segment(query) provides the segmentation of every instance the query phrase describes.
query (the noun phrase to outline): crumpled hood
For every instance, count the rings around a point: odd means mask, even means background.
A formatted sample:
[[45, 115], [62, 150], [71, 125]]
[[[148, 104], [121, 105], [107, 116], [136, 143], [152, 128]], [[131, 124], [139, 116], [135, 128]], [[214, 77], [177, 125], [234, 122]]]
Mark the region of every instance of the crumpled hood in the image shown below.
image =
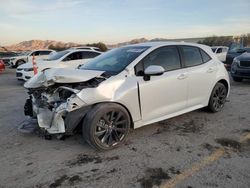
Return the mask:
[[46, 87], [52, 85], [56, 83], [73, 83], [84, 82], [96, 77], [97, 77], [104, 73], [104, 71], [85, 70], [77, 69], [66, 69], [58, 68], [54, 68], [52, 69], [48, 69], [42, 72], [40, 72], [27, 81], [24, 85], [25, 88], [38, 88], [42, 86]]

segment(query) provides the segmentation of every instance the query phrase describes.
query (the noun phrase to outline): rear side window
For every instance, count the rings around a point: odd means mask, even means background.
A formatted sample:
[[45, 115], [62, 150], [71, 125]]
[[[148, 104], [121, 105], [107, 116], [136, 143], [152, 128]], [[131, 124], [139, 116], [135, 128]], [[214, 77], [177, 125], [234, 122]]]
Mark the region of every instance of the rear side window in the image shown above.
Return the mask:
[[82, 53], [80, 52], [75, 52], [67, 56], [64, 60], [65, 61], [69, 61], [82, 59]]
[[83, 59], [88, 59], [93, 58], [99, 55], [100, 55], [100, 53], [94, 52], [82, 52], [82, 55]]
[[203, 63], [205, 63], [211, 60], [211, 58], [206, 52], [201, 49], [200, 48], [200, 52], [203, 60]]
[[36, 56], [39, 56], [39, 51], [37, 51], [33, 52], [30, 56], [34, 56], [32, 55]]
[[148, 66], [153, 65], [157, 65], [161, 66], [167, 71], [169, 71], [181, 68], [181, 66], [179, 54], [177, 49], [178, 48], [170, 46], [172, 47], [162, 47], [152, 52], [142, 60], [144, 67], [144, 71]]
[[40, 51], [39, 55], [49, 55], [51, 52], [52, 51]]
[[222, 53], [222, 48], [218, 48], [216, 53]]
[[185, 61], [185, 65], [186, 67], [190, 67], [202, 64], [203, 62], [203, 61], [199, 48], [196, 47], [184, 46], [182, 48], [181, 46], [183, 53], [183, 54]]

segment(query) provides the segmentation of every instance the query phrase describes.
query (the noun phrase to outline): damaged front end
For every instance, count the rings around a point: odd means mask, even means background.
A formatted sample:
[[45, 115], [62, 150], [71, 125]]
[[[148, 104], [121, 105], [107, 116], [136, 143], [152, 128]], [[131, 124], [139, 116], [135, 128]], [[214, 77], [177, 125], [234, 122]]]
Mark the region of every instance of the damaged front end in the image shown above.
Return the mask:
[[24, 86], [28, 89], [29, 99], [27, 99], [24, 108], [24, 114], [36, 118], [37, 118], [38, 126], [50, 134], [72, 134], [75, 129], [89, 109], [88, 105], [77, 96], [77, 93], [86, 88], [93, 88], [97, 87], [100, 83], [106, 79], [101, 74], [103, 73], [99, 71], [91, 75], [85, 75], [86, 72], [81, 70], [71, 70], [59, 69], [57, 70], [47, 70], [35, 76], [27, 82]]

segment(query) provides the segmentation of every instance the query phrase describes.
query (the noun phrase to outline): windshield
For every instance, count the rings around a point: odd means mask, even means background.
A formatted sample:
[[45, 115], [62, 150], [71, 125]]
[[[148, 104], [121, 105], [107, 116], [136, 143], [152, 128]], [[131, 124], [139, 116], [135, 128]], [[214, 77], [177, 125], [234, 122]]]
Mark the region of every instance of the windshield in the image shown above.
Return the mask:
[[249, 52], [250, 54], [250, 48], [248, 47], [243, 49], [247, 51], [245, 52]]
[[79, 69], [96, 70], [104, 71], [108, 74], [113, 75], [117, 74], [123, 70], [128, 65], [134, 60], [147, 49], [150, 47], [148, 46], [130, 46], [128, 47], [123, 47], [111, 50], [111, 51], [104, 53], [104, 54], [97, 57], [87, 63], [82, 65]]
[[66, 51], [57, 52], [55, 53], [51, 53], [53, 54], [49, 56], [47, 60], [48, 61], [58, 60], [59, 59], [71, 51], [64, 50]]

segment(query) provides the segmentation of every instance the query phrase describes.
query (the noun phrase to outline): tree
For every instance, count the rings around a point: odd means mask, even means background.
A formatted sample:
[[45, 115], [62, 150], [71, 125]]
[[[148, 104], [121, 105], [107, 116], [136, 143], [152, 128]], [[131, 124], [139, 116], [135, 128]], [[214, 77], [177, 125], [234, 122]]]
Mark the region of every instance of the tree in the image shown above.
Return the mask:
[[243, 43], [244, 46], [250, 46], [250, 33], [244, 35], [242, 35]]
[[108, 50], [107, 46], [103, 43], [102, 42], [98, 42], [98, 43], [87, 44], [86, 46], [98, 47], [100, 50], [104, 52]]
[[198, 43], [203, 44], [210, 46], [229, 46], [232, 41], [233, 43], [233, 37], [231, 36], [210, 36], [212, 37], [208, 37], [202, 40], [203, 41], [198, 41]]
[[57, 51], [62, 51], [67, 49], [67, 47], [61, 46], [59, 46], [55, 45], [55, 46], [52, 44], [48, 46], [48, 50], [49, 49]]
[[236, 37], [230, 36], [214, 36], [208, 37], [200, 41], [198, 41], [198, 43], [203, 44], [210, 46], [230, 46], [230, 44], [235, 43], [239, 43], [238, 39], [242, 39], [243, 41], [243, 46], [250, 46], [250, 33]]

